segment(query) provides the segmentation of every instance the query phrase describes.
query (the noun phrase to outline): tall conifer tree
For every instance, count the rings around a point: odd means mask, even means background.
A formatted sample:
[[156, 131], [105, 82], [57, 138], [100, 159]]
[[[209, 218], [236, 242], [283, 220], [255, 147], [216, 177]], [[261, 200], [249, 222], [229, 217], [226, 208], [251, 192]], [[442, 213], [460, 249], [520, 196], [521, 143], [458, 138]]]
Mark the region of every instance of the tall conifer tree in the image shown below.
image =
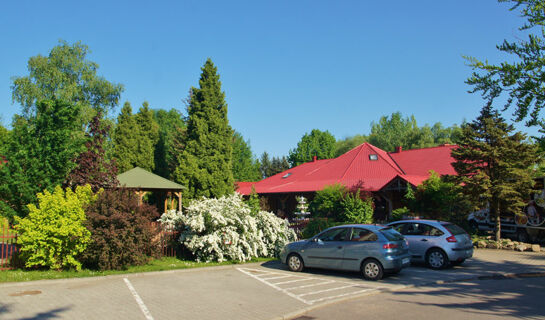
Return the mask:
[[537, 146], [525, 142], [526, 136], [518, 131], [514, 133], [514, 127], [507, 124], [497, 111], [488, 105], [483, 108], [479, 117], [471, 123], [463, 125], [463, 134], [459, 143], [459, 148], [453, 149], [452, 156], [456, 161], [453, 165], [458, 174], [459, 182], [463, 184], [463, 191], [476, 209], [485, 207], [489, 204], [490, 216], [496, 220], [496, 240], [501, 239], [500, 212], [520, 214], [532, 191], [533, 181], [530, 168], [537, 162]]
[[138, 147], [136, 155], [136, 161], [134, 165], [152, 172], [155, 167], [155, 163], [154, 150], [159, 138], [159, 128], [153, 116], [153, 110], [150, 109], [148, 102], [144, 102], [138, 113], [135, 116], [135, 120], [138, 132], [138, 136], [137, 141]]
[[225, 94], [221, 90], [221, 84], [217, 70], [210, 58], [206, 62], [202, 68], [202, 72], [199, 82], [199, 88], [192, 88], [192, 94], [188, 109], [187, 145], [180, 157], [179, 165], [176, 170], [174, 176], [175, 180], [188, 188], [185, 199], [189, 199], [203, 196], [210, 197], [218, 197], [234, 192], [234, 183], [232, 171], [232, 143], [233, 131], [229, 125], [227, 115], [227, 105], [225, 101]]
[[114, 134], [114, 157], [116, 160], [116, 164], [119, 171], [121, 173], [125, 172], [133, 168], [136, 161], [136, 156], [138, 152], [138, 132], [136, 123], [132, 112], [132, 108], [129, 102], [126, 101], [117, 119], [117, 125]]

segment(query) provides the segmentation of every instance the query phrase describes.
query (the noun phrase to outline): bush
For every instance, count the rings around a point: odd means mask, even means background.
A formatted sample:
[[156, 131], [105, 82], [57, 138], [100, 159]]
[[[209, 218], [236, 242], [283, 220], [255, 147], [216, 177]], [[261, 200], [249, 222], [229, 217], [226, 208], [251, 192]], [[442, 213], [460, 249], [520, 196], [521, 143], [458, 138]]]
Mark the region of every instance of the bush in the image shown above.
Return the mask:
[[86, 267], [101, 270], [113, 270], [124, 269], [129, 266], [145, 264], [153, 256], [158, 256], [159, 248], [154, 239], [157, 234], [156, 228], [152, 226], [151, 222], [159, 217], [156, 208], [144, 203], [139, 205], [137, 196], [130, 191], [119, 189], [110, 189], [102, 192], [94, 203], [86, 209], [87, 219], [86, 226], [92, 234], [91, 242], [83, 254], [82, 261]]
[[335, 184], [333, 185], [326, 186], [321, 190], [316, 192], [314, 199], [310, 202], [309, 207], [309, 211], [313, 213], [314, 216], [319, 217], [329, 218], [333, 218], [337, 219], [339, 213], [343, 211], [342, 201], [345, 195], [349, 191], [346, 187], [340, 184]]
[[349, 191], [347, 188], [340, 184], [325, 186], [323, 190], [318, 191], [314, 199], [310, 202], [309, 209], [313, 214], [314, 217], [321, 217], [349, 223], [373, 223], [374, 204], [372, 196], [366, 193], [362, 195], [359, 188], [354, 192]]
[[302, 232], [302, 236], [305, 240], [306, 239], [310, 238], [324, 230], [330, 227], [331, 227], [342, 224], [326, 218], [311, 218], [309, 222], [303, 230]]
[[92, 192], [89, 185], [82, 187], [77, 187], [74, 193], [70, 188], [63, 191], [62, 187], [57, 186], [52, 194], [47, 191], [37, 194], [38, 206], [32, 204], [28, 205], [29, 213], [24, 219], [16, 218], [19, 224], [15, 227], [19, 233], [18, 241], [21, 246], [20, 251], [20, 257], [26, 268], [39, 267], [58, 270], [75, 268], [77, 270], [81, 270], [81, 264], [76, 257], [85, 250], [90, 240], [91, 234], [84, 226], [85, 216], [84, 208], [88, 206], [96, 197]]
[[410, 216], [411, 215], [410, 210], [406, 207], [401, 207], [403, 208], [399, 208], [392, 211], [392, 213], [390, 221], [395, 221], [402, 220], [406, 217]]
[[270, 257], [275, 255], [277, 250], [290, 241], [295, 240], [295, 233], [288, 228], [287, 222], [270, 213], [261, 211], [254, 217], [250, 208], [242, 199], [240, 195], [233, 194], [229, 196], [224, 196], [218, 199], [211, 199], [193, 200], [188, 207], [185, 215], [179, 214], [183, 222], [183, 226], [180, 241], [195, 257], [199, 261], [224, 261], [228, 260], [239, 261], [246, 261], [256, 257]]
[[364, 199], [361, 198], [359, 189], [354, 193], [347, 193], [341, 203], [343, 210], [341, 217], [341, 221], [348, 223], [354, 223], [358, 224], [363, 223], [372, 223], [373, 221], [374, 206], [372, 197], [369, 196]]

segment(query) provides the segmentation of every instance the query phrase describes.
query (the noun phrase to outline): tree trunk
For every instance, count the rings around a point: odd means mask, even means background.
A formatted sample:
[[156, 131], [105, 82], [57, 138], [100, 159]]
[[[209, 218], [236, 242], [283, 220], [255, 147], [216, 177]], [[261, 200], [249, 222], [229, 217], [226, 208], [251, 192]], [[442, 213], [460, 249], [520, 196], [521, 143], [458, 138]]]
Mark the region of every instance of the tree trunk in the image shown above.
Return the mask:
[[499, 207], [500, 209], [499, 202], [494, 209], [495, 209], [494, 211], [496, 220], [495, 223], [495, 237], [496, 241], [500, 241], [501, 239], [501, 221], [500, 216], [501, 218], [500, 211]]

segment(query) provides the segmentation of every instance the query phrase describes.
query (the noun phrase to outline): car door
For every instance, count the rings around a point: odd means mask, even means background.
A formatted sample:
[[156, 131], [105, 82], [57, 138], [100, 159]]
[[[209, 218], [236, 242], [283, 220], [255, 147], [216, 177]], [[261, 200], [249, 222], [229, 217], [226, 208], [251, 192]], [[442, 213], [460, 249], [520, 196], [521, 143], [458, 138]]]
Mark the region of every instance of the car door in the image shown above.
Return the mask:
[[352, 228], [350, 237], [347, 240], [344, 246], [344, 255], [342, 269], [355, 271], [359, 271], [362, 259], [368, 257], [376, 257], [380, 255], [380, 245], [378, 242], [378, 236], [370, 230], [363, 228], [358, 228]]
[[432, 235], [431, 236], [432, 230], [440, 231], [425, 223], [419, 222], [410, 222], [412, 223], [407, 223], [402, 233], [409, 243], [409, 251], [411, 255], [412, 259], [421, 260], [425, 258], [426, 251], [436, 243], [439, 234], [437, 232]]
[[323, 233], [312, 239], [302, 253], [305, 262], [305, 266], [332, 269], [341, 269], [344, 252], [345, 239], [347, 241], [349, 228], [334, 228]]

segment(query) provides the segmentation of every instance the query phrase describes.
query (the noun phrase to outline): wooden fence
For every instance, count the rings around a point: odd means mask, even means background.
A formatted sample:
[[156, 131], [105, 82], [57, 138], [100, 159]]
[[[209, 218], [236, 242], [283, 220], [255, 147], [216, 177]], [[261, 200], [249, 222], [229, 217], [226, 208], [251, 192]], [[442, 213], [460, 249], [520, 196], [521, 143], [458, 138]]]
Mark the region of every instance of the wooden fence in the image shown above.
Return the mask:
[[[11, 257], [18, 251], [17, 234], [13, 229], [10, 229], [9, 224], [5, 223], [6, 224], [0, 224], [0, 271], [12, 269], [10, 262]], [[156, 222], [152, 222], [152, 226], [156, 229], [157, 235], [154, 240], [160, 248], [160, 256], [165, 257], [177, 257], [180, 253], [180, 246], [178, 240], [180, 232], [169, 230], [160, 225], [162, 224]]]
[[17, 235], [15, 231], [10, 228], [8, 223], [0, 223], [0, 271], [5, 270], [11, 269], [11, 266], [9, 262], [11, 257], [17, 252]]

